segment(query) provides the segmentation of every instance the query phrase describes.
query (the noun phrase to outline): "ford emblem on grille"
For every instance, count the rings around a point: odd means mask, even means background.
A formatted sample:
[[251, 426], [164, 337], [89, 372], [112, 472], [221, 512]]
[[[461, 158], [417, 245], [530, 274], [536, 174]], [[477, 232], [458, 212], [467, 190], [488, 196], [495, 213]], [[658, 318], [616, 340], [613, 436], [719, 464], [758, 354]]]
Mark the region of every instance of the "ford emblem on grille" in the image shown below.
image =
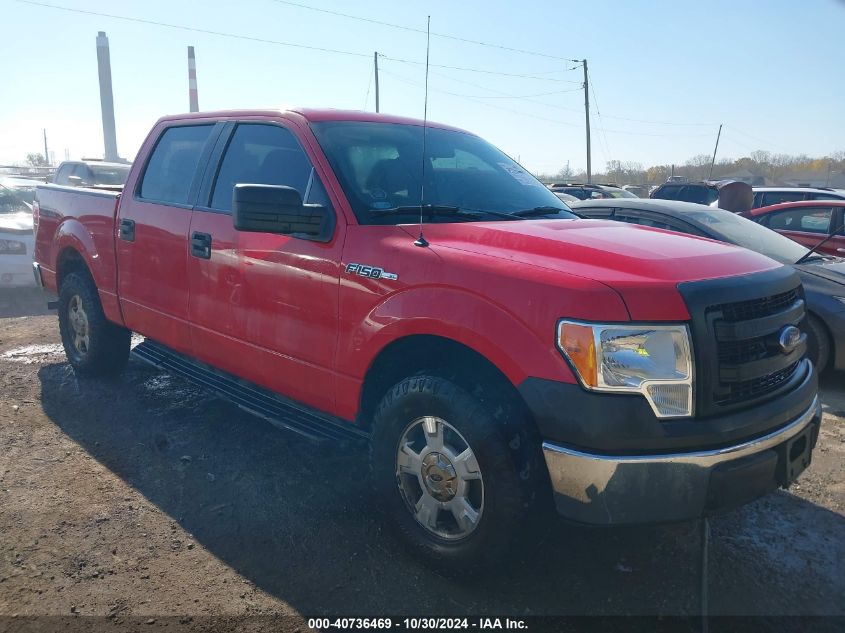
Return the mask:
[[778, 342], [782, 353], [787, 354], [791, 352], [800, 344], [802, 335], [800, 330], [796, 327], [791, 325], [786, 325], [780, 332]]

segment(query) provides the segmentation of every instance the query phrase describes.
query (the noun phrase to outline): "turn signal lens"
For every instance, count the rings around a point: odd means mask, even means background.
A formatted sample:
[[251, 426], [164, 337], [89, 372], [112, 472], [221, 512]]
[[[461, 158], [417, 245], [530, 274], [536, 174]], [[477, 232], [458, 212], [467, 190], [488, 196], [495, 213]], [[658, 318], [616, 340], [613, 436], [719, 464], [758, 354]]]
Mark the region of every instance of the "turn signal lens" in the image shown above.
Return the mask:
[[586, 325], [562, 322], [559, 331], [559, 345], [576, 368], [586, 386], [597, 387], [597, 370], [595, 341], [593, 327]]

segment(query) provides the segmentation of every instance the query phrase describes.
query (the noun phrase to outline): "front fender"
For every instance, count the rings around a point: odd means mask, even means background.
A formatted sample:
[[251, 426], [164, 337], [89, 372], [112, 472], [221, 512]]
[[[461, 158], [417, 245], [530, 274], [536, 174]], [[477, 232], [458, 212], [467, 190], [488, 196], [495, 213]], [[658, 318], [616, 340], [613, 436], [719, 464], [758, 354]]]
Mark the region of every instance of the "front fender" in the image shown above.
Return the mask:
[[404, 337], [415, 335], [433, 335], [450, 339], [469, 347], [493, 363], [516, 386], [529, 376], [525, 369], [530, 368], [531, 375], [566, 382], [576, 382], [575, 378], [557, 350], [554, 341], [554, 321], [542, 336], [516, 315], [486, 298], [462, 289], [439, 286], [416, 286], [390, 295], [381, 302], [358, 324], [353, 326], [347, 337], [341, 339], [338, 358], [344, 361], [338, 366], [341, 372], [361, 380], [379, 352], [392, 342]]

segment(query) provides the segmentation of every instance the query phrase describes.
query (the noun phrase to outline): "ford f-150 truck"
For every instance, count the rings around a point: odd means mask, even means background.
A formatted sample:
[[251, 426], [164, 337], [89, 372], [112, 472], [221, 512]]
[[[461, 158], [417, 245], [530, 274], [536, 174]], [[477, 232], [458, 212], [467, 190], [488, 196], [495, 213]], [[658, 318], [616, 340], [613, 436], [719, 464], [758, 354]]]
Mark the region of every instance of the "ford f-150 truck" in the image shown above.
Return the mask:
[[58, 297], [59, 328], [68, 359], [79, 375], [112, 375], [128, 361], [131, 331], [146, 337], [134, 351], [138, 357], [197, 381], [241, 406], [281, 425], [327, 441], [367, 440], [375, 500], [416, 550], [445, 565], [463, 568], [502, 557], [520, 540], [523, 521], [547, 504], [572, 521], [598, 525], [688, 520], [738, 505], [792, 482], [809, 462], [821, 422], [816, 375], [805, 354], [803, 290], [794, 271], [752, 251], [675, 233], [579, 217], [520, 166], [478, 136], [443, 125], [371, 113], [303, 109], [294, 111], [229, 111], [164, 117], [155, 125], [134, 162], [122, 193], [46, 185], [37, 191], [36, 280]]

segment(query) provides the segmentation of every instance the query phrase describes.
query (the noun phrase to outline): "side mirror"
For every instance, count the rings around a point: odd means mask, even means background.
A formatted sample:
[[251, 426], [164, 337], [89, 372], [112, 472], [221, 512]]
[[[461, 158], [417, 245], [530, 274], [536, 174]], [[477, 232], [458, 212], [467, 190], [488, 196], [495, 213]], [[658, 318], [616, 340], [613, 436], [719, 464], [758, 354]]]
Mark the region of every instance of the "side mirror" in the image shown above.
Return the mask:
[[323, 205], [303, 204], [301, 195], [296, 189], [286, 186], [247, 184], [236, 184], [233, 193], [233, 222], [236, 230], [247, 232], [257, 232], [290, 235], [316, 241], [330, 241], [333, 230], [333, 214]]

